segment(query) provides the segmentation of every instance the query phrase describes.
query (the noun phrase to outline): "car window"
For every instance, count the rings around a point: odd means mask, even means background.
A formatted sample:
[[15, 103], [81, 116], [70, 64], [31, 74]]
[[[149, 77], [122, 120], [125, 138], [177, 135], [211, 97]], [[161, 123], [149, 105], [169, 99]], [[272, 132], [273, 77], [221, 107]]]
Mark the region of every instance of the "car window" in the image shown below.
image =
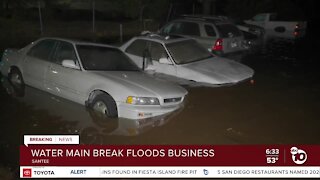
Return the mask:
[[200, 36], [200, 34], [199, 25], [197, 23], [189, 22], [182, 22], [180, 28], [181, 34], [186, 35], [196, 36]]
[[173, 34], [178, 34], [194, 36], [200, 36], [200, 32], [199, 25], [197, 23], [189, 22], [178, 22], [174, 24], [170, 30], [170, 33]]
[[42, 40], [32, 47], [27, 54], [29, 56], [35, 57], [43, 60], [50, 61], [50, 55], [52, 52], [54, 48], [56, 41], [54, 40]]
[[214, 37], [216, 36], [216, 33], [214, 29], [211, 25], [205, 25], [205, 27], [204, 25], [207, 36]]
[[147, 42], [146, 40], [142, 40], [138, 39], [139, 40], [135, 40], [125, 51], [126, 52], [130, 54], [131, 54], [142, 57], [143, 55], [143, 53], [147, 46], [146, 47]]
[[55, 55], [55, 59], [56, 63], [61, 64], [63, 60], [74, 60], [74, 61], [77, 65], [77, 60], [74, 48], [72, 44], [67, 42], [60, 41], [59, 46], [58, 45], [57, 50]]
[[118, 49], [114, 48], [101, 46], [87, 45], [77, 45], [76, 48], [77, 46], [78, 53], [84, 69], [86, 70], [107, 71], [139, 71], [139, 68], [132, 62], [130, 58], [126, 56], [123, 52]]
[[174, 23], [172, 23], [163, 28], [162, 33], [167, 34], [173, 33], [172, 30], [173, 32], [172, 28], [174, 27]]
[[168, 27], [168, 33], [171, 34], [177, 34], [182, 33], [180, 31], [181, 23], [173, 23], [172, 25]]
[[242, 35], [241, 32], [235, 25], [231, 24], [217, 24], [216, 26], [220, 34], [223, 38], [228, 38], [237, 37]]
[[155, 61], [160, 61], [158, 60], [162, 57], [167, 57], [167, 54], [164, 48], [160, 43], [154, 42], [150, 42], [150, 47], [149, 51], [151, 56], [151, 59]]
[[186, 41], [181, 41], [170, 43], [169, 43], [166, 45], [168, 49], [168, 50], [176, 64], [185, 64], [189, 63], [206, 59], [212, 57], [208, 50], [203, 47], [198, 43], [194, 40], [184, 40]]
[[255, 16], [252, 18], [254, 21], [265, 21], [266, 17], [266, 14], [259, 14]]

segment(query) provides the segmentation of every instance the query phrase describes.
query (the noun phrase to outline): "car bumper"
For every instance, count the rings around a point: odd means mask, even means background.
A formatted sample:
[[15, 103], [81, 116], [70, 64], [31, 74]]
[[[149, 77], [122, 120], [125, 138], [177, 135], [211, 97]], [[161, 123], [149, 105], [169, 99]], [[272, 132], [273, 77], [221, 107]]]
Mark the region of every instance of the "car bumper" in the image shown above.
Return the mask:
[[170, 113], [179, 109], [183, 107], [183, 103], [179, 104], [180, 105], [168, 106], [138, 106], [122, 103], [120, 104], [118, 104], [118, 116], [121, 117], [131, 119], [142, 119], [160, 116], [165, 114]]
[[135, 136], [139, 134], [141, 134], [155, 127], [159, 127], [162, 126], [171, 120], [171, 118], [181, 112], [182, 108], [179, 108], [179, 109], [173, 112], [165, 114], [158, 116], [148, 118], [133, 120], [135, 119], [125, 119], [126, 123], [127, 121], [126, 125], [121, 128], [119, 128], [111, 133], [109, 134], [112, 135], [118, 135], [131, 136]]

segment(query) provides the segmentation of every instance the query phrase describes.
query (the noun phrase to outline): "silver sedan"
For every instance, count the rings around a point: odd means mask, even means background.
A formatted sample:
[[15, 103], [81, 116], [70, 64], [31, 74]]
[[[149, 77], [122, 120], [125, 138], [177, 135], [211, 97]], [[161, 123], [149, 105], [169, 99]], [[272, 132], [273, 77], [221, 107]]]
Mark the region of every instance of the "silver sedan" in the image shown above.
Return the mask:
[[157, 77], [163, 77], [164, 79], [171, 80], [180, 84], [192, 84], [208, 86], [213, 86], [232, 85], [252, 78], [254, 74], [254, 70], [247, 66], [238, 62], [224, 58], [215, 56], [209, 52], [198, 43], [192, 39], [170, 36], [165, 37], [153, 34], [150, 35], [135, 37], [128, 41], [128, 42], [121, 46], [121, 49], [142, 69]]
[[5, 50], [0, 65], [0, 70], [3, 75], [7, 76], [12, 85], [18, 90], [23, 91], [25, 83], [26, 84], [53, 94], [90, 107], [105, 114], [109, 117], [121, 117], [133, 119], [140, 119], [152, 117], [172, 112], [180, 108], [183, 104], [184, 99], [187, 92], [184, 88], [167, 82], [155, 79], [140, 71], [136, 66], [125, 54], [115, 47], [100, 44], [80, 42], [57, 38], [42, 38], [19, 50]]

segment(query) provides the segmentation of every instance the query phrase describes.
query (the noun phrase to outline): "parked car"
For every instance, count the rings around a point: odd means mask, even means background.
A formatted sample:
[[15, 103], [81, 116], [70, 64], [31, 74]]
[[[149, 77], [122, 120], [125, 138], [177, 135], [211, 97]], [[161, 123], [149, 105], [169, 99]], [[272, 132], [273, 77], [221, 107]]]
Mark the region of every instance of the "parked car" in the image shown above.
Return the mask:
[[48, 92], [75, 102], [86, 105], [110, 117], [121, 117], [133, 119], [137, 119], [148, 118], [172, 112], [182, 106], [187, 91], [182, 87], [162, 81], [154, 79], [148, 75], [140, 71], [138, 67], [122, 52], [117, 48], [106, 45], [91, 43], [81, 42], [57, 38], [42, 38], [19, 50], [13, 51], [7, 49], [4, 53], [0, 66], [1, 73], [6, 76], [16, 89], [23, 89], [25, 84]]
[[265, 34], [266, 38], [264, 39], [268, 40], [274, 38], [280, 38], [290, 40], [295, 40], [295, 39], [303, 37], [305, 34], [307, 26], [307, 24], [305, 21], [301, 21], [297, 20], [289, 21], [288, 18], [282, 18], [277, 15], [279, 14], [273, 13], [262, 13], [256, 15], [252, 18], [248, 20], [244, 21], [248, 24], [256, 25], [261, 27], [265, 29]]
[[170, 35], [180, 35], [184, 37], [188, 37], [193, 39], [200, 43], [204, 47], [213, 53], [219, 56], [223, 56], [232, 59], [241, 60], [243, 53], [247, 50], [243, 43], [244, 41], [244, 37], [240, 30], [236, 27], [237, 26], [223, 17], [217, 16], [188, 16], [188, 15], [181, 18], [172, 21], [167, 24], [159, 30], [159, 34]]
[[[103, 137], [110, 136], [135, 136], [146, 132], [158, 127], [162, 126], [171, 120], [174, 116], [180, 112], [180, 111], [150, 118], [138, 119], [133, 119], [121, 118], [111, 119], [104, 116], [100, 113], [90, 109], [88, 110], [75, 103], [45, 92], [41, 90], [32, 87], [26, 86], [24, 95], [20, 97], [19, 92], [16, 92], [12, 85], [8, 82], [7, 78], [2, 78], [0, 85], [6, 90], [8, 94], [18, 102], [22, 103], [26, 106], [31, 107], [35, 112], [40, 111], [45, 111], [50, 112], [46, 116], [51, 118], [46, 118], [42, 113], [41, 118], [30, 118], [34, 121], [27, 123], [33, 124], [37, 124], [36, 128], [46, 128], [54, 126], [58, 127], [59, 133], [66, 134], [80, 134], [81, 143], [90, 144], [103, 144]], [[27, 126], [25, 130], [30, 130], [35, 126]], [[34, 113], [36, 117], [38, 113]], [[18, 122], [18, 119], [14, 120]]]
[[146, 71], [168, 75], [172, 77], [177, 77], [186, 80], [210, 86], [217, 86], [234, 84], [252, 78], [254, 72], [250, 67], [232, 60], [216, 56], [209, 52], [193, 39], [178, 37], [162, 36], [154, 34], [150, 34], [145, 36], [134, 37], [122, 46], [120, 47], [136, 64], [138, 66]]

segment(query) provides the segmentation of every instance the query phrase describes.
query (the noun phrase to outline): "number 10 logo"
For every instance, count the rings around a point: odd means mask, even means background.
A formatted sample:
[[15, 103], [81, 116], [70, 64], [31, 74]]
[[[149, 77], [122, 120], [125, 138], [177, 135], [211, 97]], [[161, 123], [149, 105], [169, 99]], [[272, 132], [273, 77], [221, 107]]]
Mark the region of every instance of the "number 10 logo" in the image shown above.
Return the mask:
[[295, 163], [300, 165], [301, 164], [305, 163], [305, 162], [307, 159], [307, 154], [304, 150], [300, 149], [299, 149], [296, 147], [292, 147], [290, 151], [292, 155], [292, 159], [294, 162]]

